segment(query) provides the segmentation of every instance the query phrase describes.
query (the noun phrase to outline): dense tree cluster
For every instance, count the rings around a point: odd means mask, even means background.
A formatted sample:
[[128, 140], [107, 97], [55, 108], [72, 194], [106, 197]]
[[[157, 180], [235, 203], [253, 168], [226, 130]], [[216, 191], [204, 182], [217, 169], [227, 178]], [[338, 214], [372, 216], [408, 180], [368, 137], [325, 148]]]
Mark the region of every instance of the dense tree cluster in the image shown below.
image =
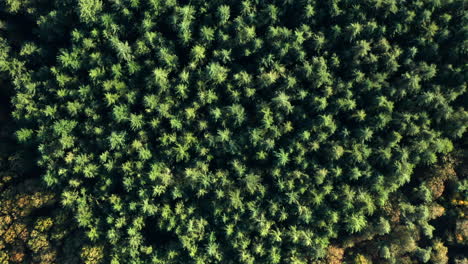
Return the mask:
[[[80, 259], [80, 253], [84, 242], [81, 238], [82, 234], [75, 223], [69, 221], [71, 216], [69, 211], [62, 210], [58, 205], [56, 196], [51, 192], [43, 188], [37, 173], [37, 168], [31, 160], [34, 160], [31, 149], [20, 147], [14, 139], [14, 130], [16, 126], [8, 116], [8, 93], [1, 93], [6, 97], [0, 97], [0, 146], [0, 264], [46, 264], [65, 263], [76, 264], [83, 263], [84, 258]], [[0, 83], [4, 77], [0, 73]], [[6, 85], [1, 88], [9, 87]]]
[[[62, 205], [69, 209], [93, 246], [85, 247], [81, 257], [88, 263], [281, 263], [308, 263], [325, 257], [330, 250], [330, 242], [344, 235], [357, 234], [380, 223], [385, 231], [389, 222], [375, 213], [389, 204], [389, 197], [411, 179], [415, 166], [435, 164], [440, 155], [452, 151], [454, 141], [464, 136], [468, 122], [466, 103], [467, 19], [463, 0], [418, 0], [406, 2], [391, 0], [216, 1], [102, 0], [50, 0], [30, 1], [8, 0], [0, 3], [0, 70], [15, 88], [13, 116], [21, 126], [16, 133], [17, 140], [38, 148], [44, 183], [60, 197]], [[403, 217], [427, 221], [421, 232], [431, 234], [428, 211], [409, 204], [400, 209]], [[421, 185], [416, 193], [428, 203], [436, 191], [430, 183]], [[421, 262], [429, 261], [430, 251], [417, 247]], [[388, 247], [382, 249], [382, 257], [391, 254]]]
[[[465, 263], [468, 259], [466, 254], [468, 247], [468, 227], [466, 217], [468, 213], [468, 206], [464, 206], [463, 195], [463, 183], [468, 177], [466, 160], [468, 156], [466, 152], [456, 152], [446, 156], [437, 164], [424, 169], [419, 169], [411, 181], [396, 192], [392, 193], [387, 204], [376, 214], [380, 219], [360, 234], [346, 238], [341, 245], [347, 252], [341, 255], [341, 259], [354, 260], [354, 263], [399, 263], [403, 264], [418, 263], [435, 263], [439, 264], [456, 263]], [[342, 263], [330, 261], [326, 263]]]

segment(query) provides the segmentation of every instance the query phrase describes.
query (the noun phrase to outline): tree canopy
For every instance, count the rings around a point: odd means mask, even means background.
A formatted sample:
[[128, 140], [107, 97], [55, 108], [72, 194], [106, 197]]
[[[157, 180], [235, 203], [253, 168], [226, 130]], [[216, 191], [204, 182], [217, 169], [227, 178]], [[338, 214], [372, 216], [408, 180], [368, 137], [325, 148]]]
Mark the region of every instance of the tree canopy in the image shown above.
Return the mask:
[[[374, 213], [389, 202], [389, 196], [410, 181], [416, 166], [437, 164], [440, 157], [452, 151], [455, 142], [465, 136], [468, 120], [466, 107], [467, 69], [467, 21], [463, 0], [432, 1], [356, 0], [221, 1], [97, 0], [10, 0], [0, 3], [0, 71], [14, 88], [12, 116], [18, 121], [17, 139], [37, 149], [43, 181], [72, 213], [78, 226], [86, 231], [87, 240], [99, 246], [88, 246], [82, 253], [90, 264], [100, 262], [104, 251], [107, 263], [310, 263], [324, 258], [332, 241], [341, 236], [359, 233], [378, 221], [384, 234], [389, 226]], [[428, 219], [427, 214], [409, 206], [401, 209], [408, 217], [419, 214], [421, 219]], [[416, 254], [422, 263], [432, 258], [429, 250], [419, 247]], [[419, 195], [423, 201], [431, 199], [422, 186]], [[19, 18], [30, 26], [18, 32]], [[380, 250], [384, 259], [390, 255], [388, 247]]]

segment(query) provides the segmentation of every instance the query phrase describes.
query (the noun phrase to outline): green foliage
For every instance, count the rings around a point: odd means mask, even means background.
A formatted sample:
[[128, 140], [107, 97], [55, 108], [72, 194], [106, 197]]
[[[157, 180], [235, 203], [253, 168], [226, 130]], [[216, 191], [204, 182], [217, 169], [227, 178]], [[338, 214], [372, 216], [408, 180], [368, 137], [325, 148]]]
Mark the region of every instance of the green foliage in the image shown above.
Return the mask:
[[60, 206], [55, 206], [56, 196], [49, 190], [45, 190], [37, 174], [38, 170], [34, 163], [33, 150], [28, 147], [18, 145], [13, 134], [16, 125], [8, 116], [5, 108], [0, 108], [0, 263], [35, 263], [39, 264], [64, 263], [76, 264], [80, 263], [79, 255], [75, 253], [82, 246], [80, 238], [81, 232], [76, 229], [76, 224], [69, 221], [71, 215], [69, 211], [61, 210]]
[[[413, 178], [413, 169], [420, 165], [436, 164], [440, 156], [453, 150], [454, 142], [465, 135], [468, 118], [463, 102], [466, 98], [466, 20], [462, 1], [296, 1], [273, 2], [251, 1], [175, 1], [141, 0], [17, 1], [9, 0], [0, 4], [7, 28], [0, 31], [0, 55], [0, 75], [14, 87], [13, 115], [18, 122], [17, 139], [37, 148], [44, 181], [71, 212], [79, 226], [85, 230], [87, 246], [79, 253], [84, 263], [309, 263], [324, 258], [327, 246], [339, 235], [360, 235], [371, 229], [381, 235], [390, 235], [390, 223], [380, 214], [392, 195]], [[433, 185], [424, 181], [413, 194], [420, 204], [401, 199], [399, 213], [407, 222], [418, 223], [418, 232], [429, 239], [434, 235], [428, 221], [431, 214], [427, 206], [436, 196]], [[398, 239], [423, 262], [429, 261], [432, 251], [417, 247], [408, 226]], [[17, 16], [32, 23], [27, 33], [14, 31], [19, 24]], [[365, 263], [368, 259], [358, 253], [356, 262]], [[390, 253], [382, 247], [381, 254], [386, 260]], [[463, 191], [465, 185], [462, 181], [458, 187]]]
[[103, 6], [103, 2], [100, 0], [79, 0], [78, 3], [78, 8], [80, 16], [83, 22], [87, 23], [89, 22], [93, 22], [97, 20], [99, 12], [102, 10]]

